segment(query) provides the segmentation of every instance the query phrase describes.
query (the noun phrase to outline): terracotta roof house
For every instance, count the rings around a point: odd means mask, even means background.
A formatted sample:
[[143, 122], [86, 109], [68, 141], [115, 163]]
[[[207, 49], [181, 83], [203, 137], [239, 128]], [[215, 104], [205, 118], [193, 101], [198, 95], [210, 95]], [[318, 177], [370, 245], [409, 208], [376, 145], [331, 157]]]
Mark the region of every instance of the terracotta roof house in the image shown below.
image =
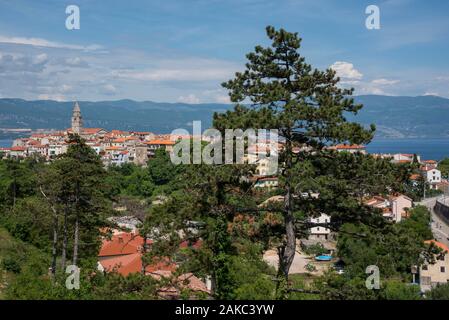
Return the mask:
[[358, 145], [354, 144], [353, 145], [343, 144], [339, 144], [337, 145], [328, 147], [329, 150], [335, 150], [339, 152], [344, 152], [355, 153], [359, 152], [365, 154], [366, 154], [366, 147], [362, 145]]
[[[98, 257], [98, 270], [105, 272], [116, 272], [124, 276], [134, 273], [142, 273], [142, 255], [143, 237], [134, 233], [123, 232], [112, 236], [111, 239], [104, 239]], [[172, 281], [172, 286], [170, 286], [160, 289], [159, 293], [162, 298], [175, 298], [179, 297], [180, 289], [187, 288], [195, 292], [211, 293], [205, 283], [191, 273], [181, 275]], [[177, 265], [166, 258], [155, 258], [152, 263], [145, 268], [145, 274], [153, 277], [157, 279], [164, 277], [170, 277], [177, 270]], [[181, 249], [189, 247], [198, 248], [202, 245], [200, 240], [190, 245], [186, 240], [180, 244]], [[148, 245], [152, 244], [152, 240], [147, 240]]]
[[147, 142], [145, 142], [145, 144], [150, 145], [174, 145], [177, 143], [174, 141], [170, 140], [154, 139], [156, 140], [151, 140]]
[[[100, 265], [98, 266], [104, 271], [109, 272], [114, 270], [123, 275], [126, 276], [132, 273], [137, 273], [141, 272], [142, 265], [141, 261], [142, 253], [142, 247], [144, 242], [143, 237], [135, 233], [123, 232], [112, 236], [111, 239], [104, 239], [98, 255]], [[157, 270], [165, 270], [174, 271], [176, 268], [174, 264], [166, 261], [158, 261], [146, 268], [147, 272], [151, 272]], [[151, 246], [152, 242], [151, 240], [147, 240], [147, 245]]]
[[[182, 289], [188, 289], [193, 292], [193, 296], [198, 293], [203, 293], [209, 295], [211, 292], [206, 283], [201, 280], [197, 277], [191, 273], [183, 274], [176, 278], [171, 280], [171, 286], [163, 287], [158, 290], [158, 295], [165, 299], [179, 299], [180, 294]], [[151, 276], [158, 279], [169, 277], [172, 273], [160, 272], [154, 272]]]
[[395, 222], [400, 222], [404, 218], [408, 217], [408, 209], [413, 206], [413, 200], [410, 198], [402, 194], [393, 194], [386, 197], [379, 196], [375, 196], [371, 198], [364, 201], [365, 205], [375, 208], [381, 209], [384, 217]]
[[449, 280], [449, 248], [444, 244], [440, 242], [433, 240], [429, 240], [424, 242], [427, 244], [433, 244], [442, 250], [446, 254], [436, 257], [434, 265], [426, 262], [419, 267], [419, 271], [420, 287], [422, 292], [428, 291], [439, 284], [446, 284]]

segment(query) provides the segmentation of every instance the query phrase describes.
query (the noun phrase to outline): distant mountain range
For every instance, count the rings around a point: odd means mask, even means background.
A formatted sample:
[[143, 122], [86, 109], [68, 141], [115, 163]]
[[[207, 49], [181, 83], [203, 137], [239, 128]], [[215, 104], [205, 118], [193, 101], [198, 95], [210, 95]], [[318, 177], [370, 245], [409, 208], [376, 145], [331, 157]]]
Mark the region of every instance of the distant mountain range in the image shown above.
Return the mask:
[[[212, 116], [214, 112], [222, 112], [232, 109], [232, 105], [222, 104], [204, 104], [162, 103], [147, 101], [139, 102], [131, 100], [119, 100], [115, 101], [101, 101], [97, 102], [79, 101], [84, 121], [84, 127], [101, 127], [107, 129], [113, 129], [143, 131], [150, 131], [160, 133], [167, 133], [176, 128], [190, 128], [193, 120], [202, 120], [203, 130], [211, 125]], [[364, 104], [362, 111], [356, 116], [347, 116], [351, 119], [367, 125], [372, 123], [376, 124], [378, 137], [395, 138], [449, 138], [449, 99], [433, 96], [399, 97], [374, 95], [356, 96], [356, 102]], [[60, 102], [48, 100], [28, 101], [20, 99], [5, 99], [0, 99], [0, 138], [5, 139], [17, 134], [1, 129], [16, 128], [45, 129], [64, 129], [69, 128], [73, 102]]]

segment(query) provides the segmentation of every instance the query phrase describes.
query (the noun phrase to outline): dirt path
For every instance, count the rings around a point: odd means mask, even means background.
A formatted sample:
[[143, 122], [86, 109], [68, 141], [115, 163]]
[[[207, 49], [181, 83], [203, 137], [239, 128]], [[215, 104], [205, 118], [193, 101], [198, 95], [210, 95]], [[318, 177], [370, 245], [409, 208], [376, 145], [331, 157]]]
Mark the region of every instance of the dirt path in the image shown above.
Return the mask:
[[[331, 263], [329, 262], [318, 262], [314, 260], [314, 257], [309, 256], [300, 251], [298, 247], [292, 265], [290, 269], [289, 274], [300, 274], [309, 273], [313, 275], [321, 275], [330, 267]], [[263, 258], [265, 262], [277, 269], [278, 265], [278, 258], [276, 250], [267, 250], [264, 255]], [[315, 266], [317, 270], [313, 272], [309, 272], [305, 267], [309, 263]]]

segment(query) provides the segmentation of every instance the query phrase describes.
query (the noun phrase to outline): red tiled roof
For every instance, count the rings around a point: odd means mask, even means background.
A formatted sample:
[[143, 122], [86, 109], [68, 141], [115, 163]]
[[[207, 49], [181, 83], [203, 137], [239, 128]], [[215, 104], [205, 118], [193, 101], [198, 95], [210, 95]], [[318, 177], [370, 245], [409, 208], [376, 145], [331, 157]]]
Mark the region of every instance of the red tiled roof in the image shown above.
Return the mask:
[[395, 193], [397, 194], [392, 194], [388, 196], [389, 200], [395, 200], [401, 197], [402, 197], [410, 201], [414, 201], [411, 198], [405, 195], [400, 193]]
[[[201, 247], [202, 243], [202, 242], [203, 241], [199, 240], [195, 242], [190, 245], [191, 248], [197, 249]], [[189, 243], [186, 239], [185, 241], [181, 242], [180, 247], [181, 248], [185, 248], [189, 247]]]
[[141, 135], [149, 135], [153, 133], [149, 132], [143, 132], [133, 131], [132, 134]]
[[425, 171], [438, 170], [437, 168], [433, 167], [421, 167], [420, 169], [421, 171]]
[[[140, 248], [143, 244], [143, 238], [139, 235], [134, 234], [130, 233], [120, 233], [122, 234], [115, 235], [110, 239], [104, 240], [102, 246], [98, 255], [100, 257], [110, 256], [125, 255], [133, 254], [139, 252]], [[146, 243], [150, 244], [152, 243], [149, 239]]]
[[275, 176], [261, 176], [253, 175], [255, 176], [252, 176], [248, 179], [252, 182], [257, 181], [276, 181], [279, 179]]
[[38, 144], [31, 147], [35, 149], [43, 148], [47, 148], [47, 145]]
[[104, 129], [100, 128], [83, 128], [82, 131], [84, 133], [92, 134], [97, 133], [102, 130]]
[[365, 146], [359, 145], [349, 145], [343, 144], [339, 144], [335, 146], [334, 145], [335, 149], [365, 149]]
[[383, 197], [379, 196], [372, 196], [374, 197], [365, 200], [364, 203], [366, 205], [370, 206], [374, 206], [385, 203], [385, 201], [387, 201], [388, 200]]
[[[210, 290], [209, 290], [204, 282], [191, 273], [185, 273], [173, 280], [172, 284], [177, 286], [169, 286], [161, 288], [158, 291], [159, 295], [166, 298], [170, 297], [174, 298], [178, 297], [180, 293], [180, 289], [187, 288], [195, 292], [204, 292], [210, 294]], [[162, 278], [171, 276], [170, 272], [158, 271], [150, 275], [154, 278], [158, 280]]]
[[126, 131], [118, 130], [111, 130], [110, 134], [113, 135], [120, 135], [128, 133]]
[[33, 134], [32, 133], [31, 138], [44, 138], [45, 136], [45, 134]]
[[145, 142], [145, 144], [152, 145], [175, 145], [176, 143], [176, 142], [169, 140], [150, 140], [152, 141]]
[[434, 245], [447, 252], [449, 252], [449, 247], [448, 247], [444, 244], [435, 240], [428, 240], [423, 242], [426, 244], [430, 244], [433, 243]]
[[16, 146], [14, 147], [13, 147], [9, 150], [14, 151], [24, 151], [27, 149], [24, 147]]
[[[126, 276], [132, 273], [140, 273], [142, 269], [142, 257], [141, 253], [135, 253], [122, 256], [106, 258], [101, 260], [100, 263], [102, 265], [106, 272], [110, 272], [114, 270], [124, 276]], [[172, 272], [176, 270], [176, 266], [174, 263], [170, 263], [167, 259], [160, 259], [149, 265], [145, 269], [146, 273], [151, 273], [159, 270], [168, 271]]]
[[109, 146], [111, 147], [107, 147], [104, 149], [109, 150], [123, 150], [123, 147], [117, 146]]
[[[114, 269], [121, 274], [126, 276], [131, 273], [141, 272], [142, 265], [141, 258], [141, 248], [143, 244], [143, 239], [140, 235], [127, 232], [123, 232], [112, 236], [111, 239], [104, 239], [98, 256], [101, 264], [106, 271], [111, 271]], [[168, 260], [168, 258], [159, 258], [146, 268], [146, 273], [151, 273], [158, 270], [163, 270], [172, 272], [176, 269], [176, 265]], [[193, 248], [199, 248], [202, 244], [201, 240], [199, 240], [189, 246]], [[180, 248], [186, 248], [190, 245], [186, 240], [180, 244]], [[152, 244], [152, 240], [147, 240], [148, 245]]]

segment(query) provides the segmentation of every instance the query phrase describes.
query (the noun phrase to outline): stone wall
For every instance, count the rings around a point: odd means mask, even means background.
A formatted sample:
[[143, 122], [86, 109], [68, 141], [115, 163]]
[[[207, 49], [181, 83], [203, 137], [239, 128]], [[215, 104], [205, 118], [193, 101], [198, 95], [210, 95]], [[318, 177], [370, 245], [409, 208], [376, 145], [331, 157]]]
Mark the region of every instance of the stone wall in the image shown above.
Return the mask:
[[434, 211], [445, 223], [449, 224], [449, 206], [438, 200], [437, 200], [435, 205], [434, 207]]

